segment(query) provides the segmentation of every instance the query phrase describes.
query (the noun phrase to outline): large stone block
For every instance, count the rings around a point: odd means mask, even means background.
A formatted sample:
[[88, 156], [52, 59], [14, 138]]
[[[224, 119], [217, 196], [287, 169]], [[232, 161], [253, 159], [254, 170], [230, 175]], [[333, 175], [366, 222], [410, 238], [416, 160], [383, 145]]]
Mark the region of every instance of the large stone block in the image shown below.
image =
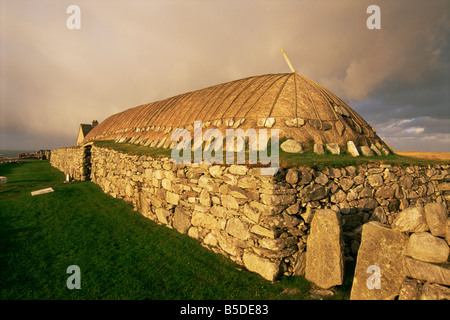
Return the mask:
[[372, 221], [363, 225], [361, 243], [358, 251], [357, 260], [351, 293], [351, 300], [383, 300], [394, 299], [399, 293], [405, 278], [402, 262], [403, 260], [403, 254], [408, 238], [406, 235], [399, 231], [391, 229], [376, 221]]
[[427, 232], [422, 232], [418, 233], [413, 233], [408, 241], [406, 253], [413, 258], [419, 260], [427, 262], [440, 263], [447, 261], [449, 254], [450, 249], [445, 240], [434, 236]]
[[173, 227], [181, 233], [184, 234], [188, 231], [191, 226], [191, 217], [179, 206], [178, 205], [175, 209], [173, 220]]
[[245, 252], [243, 256], [243, 261], [245, 266], [249, 271], [254, 272], [260, 274], [264, 278], [270, 281], [274, 281], [279, 277], [280, 273], [280, 261], [273, 261], [269, 259], [261, 257], [255, 254], [251, 253]]
[[304, 202], [308, 202], [316, 200], [320, 200], [323, 199], [328, 196], [328, 190], [323, 186], [319, 184], [313, 184], [315, 185], [305, 187], [302, 191], [301, 194], [301, 200]]
[[450, 263], [446, 262], [446, 263], [437, 264], [425, 262], [411, 258], [412, 257], [405, 256], [403, 260], [403, 268], [405, 275], [412, 278], [439, 284], [450, 286]]
[[314, 283], [321, 288], [329, 288], [333, 286], [342, 284], [344, 273], [343, 253], [342, 230], [341, 220], [338, 213], [326, 209], [316, 211], [311, 223], [311, 230], [307, 240], [306, 275], [306, 279]]
[[238, 218], [233, 218], [229, 220], [228, 221], [225, 230], [231, 235], [241, 240], [247, 240], [250, 236], [248, 224], [247, 224], [243, 222]]
[[424, 206], [424, 208], [426, 221], [431, 232], [434, 236], [445, 237], [446, 235], [446, 225], [448, 217], [447, 211], [441, 203], [429, 203]]
[[416, 207], [410, 207], [400, 212], [392, 225], [392, 229], [403, 232], [423, 232], [429, 230], [425, 219], [425, 215], [423, 207], [418, 206]]

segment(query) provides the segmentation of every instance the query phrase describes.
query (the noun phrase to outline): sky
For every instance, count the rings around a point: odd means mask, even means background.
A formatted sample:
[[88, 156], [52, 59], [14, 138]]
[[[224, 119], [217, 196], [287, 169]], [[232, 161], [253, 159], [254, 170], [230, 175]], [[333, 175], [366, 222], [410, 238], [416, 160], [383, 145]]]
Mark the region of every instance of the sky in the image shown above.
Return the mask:
[[[449, 1], [378, 0], [179, 0], [0, 0], [0, 149], [50, 149], [75, 145], [80, 123], [89, 123], [93, 120], [102, 121], [114, 113], [186, 92], [255, 75], [291, 72], [279, 49], [284, 48], [297, 72], [328, 88], [361, 115], [393, 149], [400, 151], [437, 151], [450, 152], [450, 99], [449, 95], [450, 37]], [[74, 17], [66, 10], [71, 4], [80, 7], [80, 29], [69, 29], [66, 22]], [[380, 29], [369, 29], [366, 22], [374, 16], [366, 10], [371, 4], [380, 7]]]

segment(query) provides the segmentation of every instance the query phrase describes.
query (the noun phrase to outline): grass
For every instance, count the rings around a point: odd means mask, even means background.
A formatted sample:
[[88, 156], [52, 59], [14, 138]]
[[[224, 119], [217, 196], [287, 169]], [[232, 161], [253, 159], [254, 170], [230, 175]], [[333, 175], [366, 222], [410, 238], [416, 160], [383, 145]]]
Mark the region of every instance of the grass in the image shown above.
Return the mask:
[[[104, 194], [98, 186], [88, 181], [64, 184], [64, 174], [51, 167], [48, 161], [36, 161], [19, 164], [0, 164], [0, 175], [8, 177], [8, 183], [0, 186], [0, 300], [73, 300], [82, 299], [99, 300], [103, 299], [202, 300], [247, 300], [309, 299], [310, 284], [302, 277], [284, 277], [279, 281], [272, 283], [201, 246], [197, 240], [155, 223], [139, 214], [127, 203]], [[78, 265], [81, 271], [81, 289], [69, 290], [65, 284], [70, 275], [65, 272], [70, 265]], [[348, 274], [346, 282], [332, 299], [348, 299], [352, 277]], [[51, 186], [55, 192], [32, 197], [29, 192]]]
[[[319, 155], [312, 152], [307, 152], [300, 154], [287, 153], [279, 149], [279, 157], [280, 167], [286, 168], [307, 166], [319, 170], [329, 167], [339, 168], [349, 166], [357, 166], [371, 163], [404, 166], [417, 165], [419, 166], [448, 163], [448, 161], [442, 160], [420, 159], [422, 158], [411, 157], [395, 154], [368, 157], [364, 156], [354, 157], [345, 153], [338, 155], [334, 155], [325, 149], [325, 154]], [[156, 148], [146, 147], [134, 144], [126, 143], [117, 143], [112, 140], [110, 141], [96, 141], [95, 144], [100, 147], [112, 149], [125, 153], [136, 155], [148, 155], [156, 158], [161, 157], [171, 157], [171, 150], [162, 148]], [[245, 159], [248, 160], [248, 149], [246, 146], [246, 155]], [[226, 163], [225, 158], [225, 151], [223, 163]], [[281, 138], [280, 144], [285, 140]], [[311, 151], [310, 146], [306, 150]], [[193, 160], [193, 151], [191, 158]]]

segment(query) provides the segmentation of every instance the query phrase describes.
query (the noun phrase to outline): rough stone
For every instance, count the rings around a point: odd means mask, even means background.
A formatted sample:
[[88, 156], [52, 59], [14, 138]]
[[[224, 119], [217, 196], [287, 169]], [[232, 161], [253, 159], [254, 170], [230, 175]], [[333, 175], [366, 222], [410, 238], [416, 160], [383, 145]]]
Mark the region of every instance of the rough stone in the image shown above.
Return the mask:
[[385, 186], [378, 188], [374, 196], [385, 199], [393, 198], [395, 193], [395, 190], [390, 186]]
[[209, 192], [206, 189], [202, 189], [202, 190], [199, 197], [199, 202], [203, 205], [209, 207], [211, 206], [211, 200]]
[[450, 286], [450, 264], [449, 262], [438, 264], [420, 261], [407, 256], [403, 257], [403, 268], [404, 272], [407, 276], [412, 278], [439, 284]]
[[297, 237], [291, 236], [292, 237], [282, 238], [273, 239], [269, 238], [264, 238], [259, 241], [260, 245], [265, 248], [276, 251], [280, 251], [286, 248], [291, 247], [298, 243], [298, 241]]
[[193, 226], [201, 227], [213, 230], [214, 229], [216, 228], [217, 224], [217, 219], [212, 215], [208, 213], [194, 210], [192, 214], [192, 218], [191, 222]]
[[342, 180], [341, 178], [340, 184], [341, 188], [345, 191], [347, 191], [353, 186], [354, 182], [352, 179], [347, 178], [343, 178]]
[[447, 261], [449, 254], [450, 249], [445, 240], [434, 236], [430, 233], [426, 232], [421, 232], [417, 233], [413, 233], [410, 238], [408, 242], [406, 253], [410, 256], [415, 259], [427, 262], [440, 263]]
[[347, 144], [347, 150], [352, 156], [356, 157], [360, 155], [353, 141], [348, 141]]
[[178, 205], [180, 199], [180, 195], [168, 191], [167, 193], [166, 191], [166, 201], [169, 203], [176, 205]]
[[285, 120], [285, 122], [286, 126], [291, 127], [300, 127], [304, 125], [305, 123], [304, 119], [300, 118], [292, 118], [294, 119], [289, 119]]
[[422, 288], [422, 293], [420, 299], [423, 300], [450, 300], [450, 288], [442, 286], [437, 284], [431, 283], [425, 283], [423, 287]]
[[276, 206], [285, 205], [289, 205], [295, 202], [296, 198], [296, 195], [292, 194], [273, 195], [271, 194], [261, 194], [260, 197], [263, 204]]
[[426, 223], [424, 211], [423, 207], [419, 206], [415, 207], [410, 207], [400, 212], [392, 225], [393, 229], [404, 232], [423, 232], [428, 230], [428, 227]]
[[326, 152], [324, 152], [323, 144], [319, 143], [315, 143], [317, 144], [314, 144], [313, 151], [315, 154], [322, 155]]
[[246, 240], [248, 239], [250, 235], [248, 225], [243, 222], [238, 218], [231, 218], [227, 223], [226, 228], [225, 230], [231, 235], [241, 240]]
[[316, 200], [320, 200], [328, 196], [328, 191], [324, 186], [317, 184], [313, 184], [315, 185], [305, 187], [302, 191], [301, 194], [301, 199], [303, 202], [307, 202]]
[[341, 121], [337, 121], [335, 124], [336, 131], [338, 132], [339, 136], [342, 136], [345, 129], [345, 127], [342, 123]]
[[361, 149], [361, 153], [365, 156], [373, 156], [373, 152], [372, 149], [367, 146], [361, 146], [360, 149]]
[[203, 241], [204, 243], [213, 247], [217, 246], [218, 242], [217, 237], [214, 231], [208, 233], [205, 237]]
[[357, 260], [351, 293], [351, 300], [386, 300], [393, 299], [398, 295], [405, 276], [402, 266], [403, 254], [408, 238], [402, 233], [384, 226], [380, 222], [372, 221], [363, 225], [361, 239], [361, 243], [358, 251]]
[[183, 234], [185, 234], [189, 229], [191, 225], [191, 217], [185, 213], [183, 209], [179, 206], [177, 206], [174, 213], [173, 220], [173, 227], [179, 232]]
[[231, 165], [229, 169], [230, 174], [243, 175], [247, 174], [247, 173], [249, 169], [244, 165]]
[[293, 271], [292, 269], [293, 275], [299, 276], [303, 276], [305, 274], [306, 264], [306, 252], [304, 251], [300, 252], [299, 250], [296, 254], [295, 252], [294, 256]]
[[378, 174], [373, 174], [375, 175], [369, 175], [367, 178], [369, 184], [373, 187], [380, 187], [384, 185], [382, 176]]
[[299, 171], [300, 181], [299, 179], [298, 184], [303, 185], [305, 185], [309, 183], [312, 179], [312, 175], [310, 171], [308, 169], [304, 168]]
[[326, 149], [328, 150], [333, 154], [339, 155], [340, 153], [340, 148], [338, 144], [334, 143], [330, 143], [326, 144]]
[[426, 221], [431, 233], [435, 236], [444, 237], [446, 236], [446, 231], [447, 225], [448, 215], [447, 211], [441, 203], [429, 203], [424, 206], [425, 217]]
[[281, 144], [280, 147], [284, 152], [291, 153], [302, 153], [303, 151], [302, 145], [294, 140], [290, 139], [288, 139]]
[[331, 210], [316, 210], [311, 223], [311, 230], [307, 242], [307, 254], [305, 275], [306, 279], [312, 282], [321, 288], [329, 288], [333, 286], [342, 284], [344, 273], [343, 255], [342, 230], [339, 214]]
[[232, 209], [237, 210], [239, 209], [239, 205], [235, 198], [233, 196], [229, 195], [221, 195], [221, 202], [223, 206]]
[[419, 300], [420, 296], [419, 291], [419, 284], [417, 280], [411, 279], [405, 279], [401, 287], [399, 295], [399, 300]]
[[261, 257], [255, 254], [246, 252], [243, 255], [243, 261], [245, 266], [249, 271], [258, 273], [267, 280], [272, 281], [276, 280], [280, 274], [280, 261], [273, 261], [269, 259]]
[[219, 245], [224, 251], [232, 256], [241, 256], [242, 254], [242, 250], [240, 246], [239, 245], [238, 239], [232, 237], [222, 233], [218, 233], [217, 236], [218, 241]]
[[291, 168], [287, 171], [286, 175], [285, 180], [292, 185], [296, 184], [298, 181], [298, 171], [294, 169]]
[[449, 245], [450, 245], [450, 216], [447, 220], [446, 227], [446, 240]]

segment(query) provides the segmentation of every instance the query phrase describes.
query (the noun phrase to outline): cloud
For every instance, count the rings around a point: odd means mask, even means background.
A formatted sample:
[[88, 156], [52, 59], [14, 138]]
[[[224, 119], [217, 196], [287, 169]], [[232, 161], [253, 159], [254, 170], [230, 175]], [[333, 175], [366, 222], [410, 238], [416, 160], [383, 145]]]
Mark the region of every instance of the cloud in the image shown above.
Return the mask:
[[[448, 84], [449, 64], [449, 22], [446, 1], [376, 1], [381, 9], [381, 30], [366, 29], [366, 9], [373, 1], [364, 0], [326, 1], [214, 1], [192, 0], [187, 1], [139, 0], [130, 1], [76, 0], [81, 9], [81, 30], [66, 29], [67, 7], [73, 2], [46, 0], [36, 1], [14, 0], [0, 0], [2, 14], [0, 70], [0, 148], [28, 147], [37, 146], [53, 148], [73, 144], [80, 123], [88, 123], [95, 119], [101, 121], [110, 115], [134, 106], [166, 98], [181, 93], [228, 81], [260, 74], [290, 72], [279, 50], [284, 47], [298, 72], [325, 86], [349, 104], [394, 145], [413, 134], [436, 138], [441, 143], [449, 132]], [[414, 118], [414, 124], [389, 128], [394, 122]], [[5, 134], [20, 131], [20, 135]], [[423, 146], [433, 145], [428, 141]]]

